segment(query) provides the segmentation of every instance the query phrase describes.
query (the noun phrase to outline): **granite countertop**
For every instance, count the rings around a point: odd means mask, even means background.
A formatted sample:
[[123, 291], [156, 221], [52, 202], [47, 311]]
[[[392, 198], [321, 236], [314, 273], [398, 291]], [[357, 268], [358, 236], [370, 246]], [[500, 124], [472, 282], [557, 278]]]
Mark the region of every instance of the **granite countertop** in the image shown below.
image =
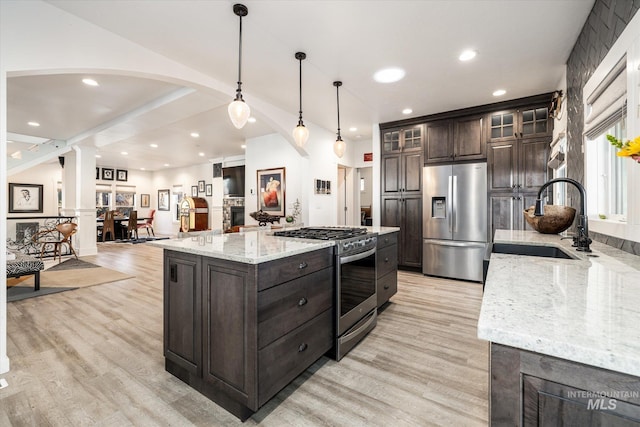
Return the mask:
[[571, 245], [572, 239], [562, 240], [560, 235], [546, 235], [531, 231], [515, 231], [497, 230], [493, 243], [518, 243], [557, 246], [575, 255], [577, 259], [561, 259], [492, 253], [478, 325], [478, 337], [492, 342], [640, 377], [640, 277], [640, 257], [622, 251], [597, 242], [591, 244], [592, 254], [577, 252]]
[[[175, 239], [154, 241], [147, 243], [149, 244], [171, 250], [250, 264], [257, 264], [328, 247], [334, 246], [334, 241], [328, 241], [273, 236], [274, 230], [266, 229], [265, 230], [249, 231], [239, 233], [199, 232], [188, 237]], [[399, 231], [398, 227], [365, 227], [371, 232], [383, 234]]]

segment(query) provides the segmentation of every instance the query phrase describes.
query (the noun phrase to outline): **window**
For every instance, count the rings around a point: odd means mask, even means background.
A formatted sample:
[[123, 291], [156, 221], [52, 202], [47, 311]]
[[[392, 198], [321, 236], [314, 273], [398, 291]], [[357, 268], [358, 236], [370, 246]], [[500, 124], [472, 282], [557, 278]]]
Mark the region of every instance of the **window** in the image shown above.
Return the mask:
[[620, 221], [625, 221], [627, 213], [627, 159], [616, 156], [617, 149], [610, 144], [606, 137], [607, 134], [613, 135], [619, 139], [626, 139], [626, 130], [625, 121], [622, 119], [613, 124], [610, 128], [592, 139], [587, 139], [587, 166], [589, 171], [588, 184], [592, 197], [595, 195], [596, 212], [600, 219], [608, 219]]

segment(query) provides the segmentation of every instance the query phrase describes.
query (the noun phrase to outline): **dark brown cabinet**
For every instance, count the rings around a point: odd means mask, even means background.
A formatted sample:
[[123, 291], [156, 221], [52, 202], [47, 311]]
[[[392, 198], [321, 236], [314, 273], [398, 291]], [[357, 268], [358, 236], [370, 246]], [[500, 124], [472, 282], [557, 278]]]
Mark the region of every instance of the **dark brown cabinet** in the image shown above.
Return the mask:
[[404, 154], [395, 154], [383, 156], [382, 161], [382, 193], [388, 196], [392, 195], [399, 196], [414, 194], [421, 194], [423, 161], [421, 152], [413, 152]]
[[392, 129], [384, 130], [382, 133], [382, 154], [399, 153], [413, 151], [423, 151], [424, 133], [424, 125], [420, 124], [419, 125], [415, 125]]
[[398, 254], [398, 232], [379, 234], [377, 244], [376, 262], [377, 304], [378, 309], [385, 304], [391, 297], [397, 293], [397, 276]]
[[489, 228], [492, 241], [496, 229], [515, 230], [533, 230], [523, 217], [523, 210], [535, 204], [536, 193], [490, 193], [488, 197], [488, 217], [490, 221]]
[[334, 272], [332, 247], [255, 265], [165, 250], [165, 272], [164, 285], [165, 305], [164, 342], [165, 366], [167, 370], [243, 420], [248, 417], [319, 358], [333, 347], [333, 300]]
[[483, 123], [484, 117], [481, 115], [472, 115], [446, 120], [441, 120], [427, 123], [426, 128], [425, 163], [427, 164], [469, 160], [477, 160], [486, 158], [486, 138]]
[[422, 195], [413, 195], [405, 197], [382, 197], [381, 216], [381, 225], [385, 226], [400, 227], [398, 238], [398, 265], [408, 267], [421, 268], [422, 264]]
[[531, 352], [491, 343], [490, 400], [490, 425], [559, 426], [640, 426], [640, 382], [637, 377]]
[[524, 138], [552, 136], [553, 126], [553, 120], [549, 115], [547, 105], [540, 105], [531, 107], [511, 109], [489, 113], [487, 120], [487, 141], [492, 142], [505, 141]]

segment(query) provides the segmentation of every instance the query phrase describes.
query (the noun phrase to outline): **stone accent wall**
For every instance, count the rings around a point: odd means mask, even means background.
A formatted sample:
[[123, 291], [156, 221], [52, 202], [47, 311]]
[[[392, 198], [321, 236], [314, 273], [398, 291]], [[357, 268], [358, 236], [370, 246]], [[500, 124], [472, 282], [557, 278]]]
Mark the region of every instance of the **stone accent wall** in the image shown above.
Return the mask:
[[[594, 5], [568, 59], [567, 66], [567, 111], [568, 115], [567, 134], [567, 176], [580, 182], [584, 183], [584, 165], [582, 149], [582, 134], [584, 127], [583, 95], [582, 88], [599, 65], [640, 7], [640, 0], [596, 0]], [[590, 233], [594, 239], [638, 255], [640, 244], [615, 238], [598, 233]], [[579, 192], [572, 186], [568, 186], [568, 196], [574, 205], [579, 199]]]
[[243, 197], [225, 197], [223, 200], [223, 230], [228, 230], [231, 226], [231, 206], [244, 206], [245, 201]]

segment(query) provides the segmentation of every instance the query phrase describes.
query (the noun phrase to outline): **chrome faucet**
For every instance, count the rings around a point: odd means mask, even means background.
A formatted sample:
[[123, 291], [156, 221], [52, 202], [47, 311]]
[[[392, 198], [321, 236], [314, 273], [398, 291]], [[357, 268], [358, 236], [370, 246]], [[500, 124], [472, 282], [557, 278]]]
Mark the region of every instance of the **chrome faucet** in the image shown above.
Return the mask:
[[542, 185], [538, 192], [535, 205], [534, 216], [544, 216], [544, 209], [541, 197], [542, 192], [549, 186], [558, 182], [566, 182], [575, 186], [580, 191], [581, 203], [580, 214], [578, 220], [577, 229], [577, 233], [573, 238], [573, 245], [578, 251], [591, 252], [590, 245], [592, 241], [589, 237], [588, 230], [588, 219], [586, 213], [586, 192], [584, 187], [579, 182], [569, 178], [555, 178]]

